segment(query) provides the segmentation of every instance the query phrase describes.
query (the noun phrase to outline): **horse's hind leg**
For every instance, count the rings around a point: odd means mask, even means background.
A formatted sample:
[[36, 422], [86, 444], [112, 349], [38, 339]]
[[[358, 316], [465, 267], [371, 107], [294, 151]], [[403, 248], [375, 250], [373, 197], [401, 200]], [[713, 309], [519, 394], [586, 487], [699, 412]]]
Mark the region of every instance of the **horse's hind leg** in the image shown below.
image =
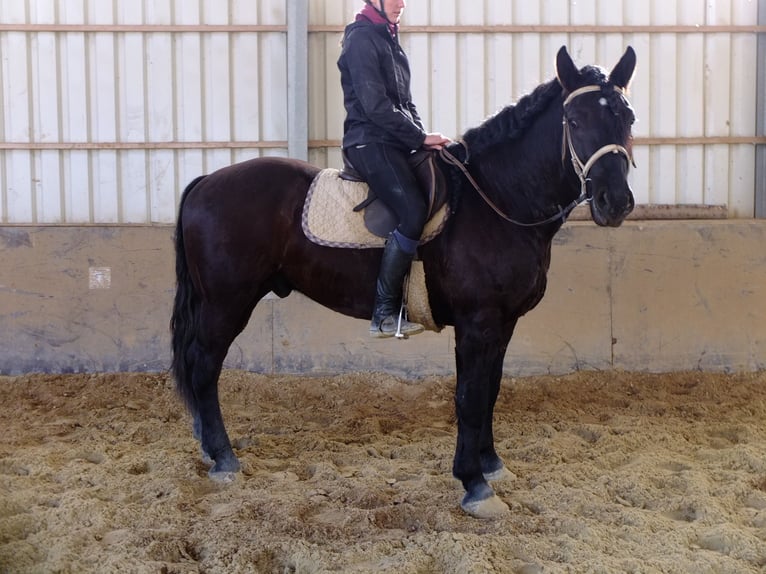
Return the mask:
[[225, 481], [233, 479], [232, 474], [240, 470], [240, 464], [234, 453], [224, 425], [218, 394], [218, 381], [225, 353], [221, 356], [217, 353], [210, 353], [201, 349], [195, 349], [197, 356], [191, 382], [194, 390], [196, 401], [196, 408], [193, 413], [194, 419], [194, 434], [200, 441], [203, 457], [208, 462], [213, 461], [209, 473], [211, 478]]
[[197, 336], [188, 351], [191, 365], [190, 382], [194, 398], [191, 410], [194, 418], [193, 428], [195, 437], [200, 440], [203, 457], [213, 462], [208, 475], [215, 480], [228, 481], [233, 479], [233, 473], [239, 471], [240, 464], [232, 448], [229, 437], [225, 428], [219, 400], [218, 383], [224, 360], [229, 347], [246, 322], [227, 320], [226, 309], [213, 309], [208, 305], [201, 314]]

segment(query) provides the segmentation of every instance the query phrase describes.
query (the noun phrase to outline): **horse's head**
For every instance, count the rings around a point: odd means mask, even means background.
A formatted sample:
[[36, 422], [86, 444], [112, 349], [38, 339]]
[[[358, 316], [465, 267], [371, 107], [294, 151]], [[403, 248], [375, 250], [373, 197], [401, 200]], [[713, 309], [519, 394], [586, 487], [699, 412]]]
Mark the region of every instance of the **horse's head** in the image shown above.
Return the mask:
[[563, 124], [564, 130], [563, 154], [571, 157], [574, 169], [581, 181], [582, 189], [590, 201], [592, 216], [597, 225], [618, 227], [632, 210], [635, 204], [631, 188], [627, 180], [629, 168], [632, 161], [632, 139], [631, 128], [635, 118], [633, 111], [625, 95], [635, 68], [636, 54], [630, 46], [608, 76], [599, 68], [587, 66], [581, 70], [577, 69], [566, 49], [562, 47], [558, 53], [556, 62], [558, 79], [565, 91]]

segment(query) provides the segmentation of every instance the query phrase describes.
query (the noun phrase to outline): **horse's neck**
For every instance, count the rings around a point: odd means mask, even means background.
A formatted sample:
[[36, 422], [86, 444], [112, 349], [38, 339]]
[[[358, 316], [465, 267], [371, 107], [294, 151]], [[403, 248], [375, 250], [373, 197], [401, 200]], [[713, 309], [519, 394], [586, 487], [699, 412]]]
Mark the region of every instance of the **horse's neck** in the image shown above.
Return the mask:
[[562, 114], [560, 102], [554, 101], [527, 129], [522, 136], [512, 141], [499, 144], [475, 161], [477, 177], [487, 189], [488, 194], [497, 199], [498, 205], [503, 205], [519, 219], [529, 221], [541, 220], [553, 214], [558, 207], [570, 203], [574, 198], [571, 185], [562, 158]]

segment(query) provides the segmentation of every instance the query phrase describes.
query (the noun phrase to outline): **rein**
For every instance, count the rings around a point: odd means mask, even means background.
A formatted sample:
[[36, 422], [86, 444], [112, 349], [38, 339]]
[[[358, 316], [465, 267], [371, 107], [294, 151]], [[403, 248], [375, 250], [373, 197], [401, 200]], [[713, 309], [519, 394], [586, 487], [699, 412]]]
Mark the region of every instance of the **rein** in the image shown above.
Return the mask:
[[[563, 104], [564, 110], [563, 120], [562, 163], [565, 159], [567, 148], [570, 153], [573, 168], [581, 183], [581, 195], [564, 207], [559, 206], [559, 211], [553, 215], [543, 220], [531, 223], [521, 222], [508, 216], [489, 198], [466, 168], [465, 164], [444, 148], [439, 151], [441, 159], [446, 163], [454, 166], [459, 169], [489, 207], [504, 220], [518, 226], [525, 227], [535, 227], [545, 225], [560, 219], [565, 222], [570, 213], [580, 204], [591, 200], [587, 190], [588, 174], [590, 170], [601, 157], [610, 153], [623, 154], [629, 162], [635, 166], [634, 160], [625, 147], [617, 144], [608, 144], [597, 150], [584, 164], [580, 159], [575, 150], [571, 134], [571, 130], [566, 115], [566, 107], [574, 99], [582, 94], [601, 91], [602, 86], [592, 85], [573, 91], [565, 100]], [[624, 95], [623, 89], [616, 86], [615, 90]], [[461, 141], [461, 145], [468, 151], [466, 144]]]
[[506, 221], [518, 226], [525, 227], [534, 227], [544, 225], [555, 221], [561, 219], [565, 221], [568, 216], [575, 207], [584, 201], [584, 198], [578, 198], [563, 208], [559, 207], [559, 212], [544, 220], [532, 223], [521, 222], [512, 218], [507, 215], [498, 207], [494, 203], [481, 188], [462, 162], [443, 147], [439, 152], [442, 160], [449, 164], [458, 168], [464, 175], [488, 206], [498, 215]]

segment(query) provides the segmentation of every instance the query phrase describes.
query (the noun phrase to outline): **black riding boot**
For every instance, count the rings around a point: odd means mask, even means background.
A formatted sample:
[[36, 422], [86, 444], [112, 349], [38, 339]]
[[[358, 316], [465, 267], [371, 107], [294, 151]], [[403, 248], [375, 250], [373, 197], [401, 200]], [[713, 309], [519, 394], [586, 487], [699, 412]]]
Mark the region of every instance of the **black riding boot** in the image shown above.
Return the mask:
[[402, 302], [403, 286], [405, 276], [410, 268], [414, 253], [408, 253], [401, 248], [395, 234], [392, 234], [386, 244], [383, 255], [376, 287], [376, 299], [370, 329], [370, 336], [377, 338], [393, 337], [397, 332], [405, 337], [423, 332], [425, 328], [420, 324], [407, 321], [404, 315], [399, 325]]

